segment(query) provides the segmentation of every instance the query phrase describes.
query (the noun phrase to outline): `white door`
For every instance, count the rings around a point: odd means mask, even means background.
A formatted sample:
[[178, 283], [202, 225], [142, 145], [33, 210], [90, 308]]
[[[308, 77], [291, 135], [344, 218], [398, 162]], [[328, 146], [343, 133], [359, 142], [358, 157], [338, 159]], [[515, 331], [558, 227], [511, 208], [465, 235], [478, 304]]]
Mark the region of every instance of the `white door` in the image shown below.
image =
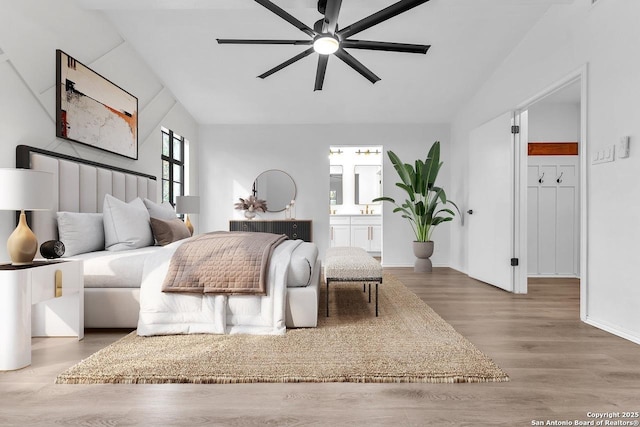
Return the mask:
[[382, 248], [382, 225], [370, 225], [371, 233], [370, 251], [377, 253], [381, 252]]
[[514, 292], [514, 269], [511, 265], [514, 251], [514, 146], [514, 136], [511, 131], [513, 113], [507, 113], [473, 130], [470, 134], [469, 165], [469, 204], [465, 222], [468, 226], [468, 268], [469, 276], [508, 291]]
[[350, 231], [350, 225], [330, 225], [330, 247], [338, 247], [351, 246]]
[[355, 225], [351, 224], [351, 246], [358, 247], [368, 251], [370, 250], [370, 239], [371, 233], [370, 226], [366, 225]]

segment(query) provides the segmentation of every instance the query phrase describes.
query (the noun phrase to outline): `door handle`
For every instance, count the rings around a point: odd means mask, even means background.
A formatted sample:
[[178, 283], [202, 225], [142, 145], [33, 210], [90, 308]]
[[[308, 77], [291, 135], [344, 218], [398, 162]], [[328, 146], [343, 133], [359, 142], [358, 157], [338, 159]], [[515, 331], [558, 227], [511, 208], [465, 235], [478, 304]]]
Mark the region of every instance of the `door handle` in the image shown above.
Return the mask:
[[473, 213], [473, 210], [471, 209], [470, 209], [466, 212], [470, 215], [474, 214]]

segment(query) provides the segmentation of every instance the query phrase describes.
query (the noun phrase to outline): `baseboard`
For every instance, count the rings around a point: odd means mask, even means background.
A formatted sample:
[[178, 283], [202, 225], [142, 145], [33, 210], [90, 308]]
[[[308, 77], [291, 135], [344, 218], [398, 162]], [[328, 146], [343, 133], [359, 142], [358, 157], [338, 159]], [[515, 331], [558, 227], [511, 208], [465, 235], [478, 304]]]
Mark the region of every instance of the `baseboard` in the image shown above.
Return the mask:
[[382, 262], [381, 264], [383, 268], [397, 268], [408, 267], [412, 267], [414, 266], [413, 263], [409, 264], [390, 264]]
[[636, 333], [620, 327], [609, 323], [605, 321], [599, 320], [594, 319], [588, 316], [584, 321], [586, 323], [597, 328], [605, 331], [640, 345], [640, 336]]
[[[383, 262], [382, 265], [383, 268], [412, 268], [414, 267], [414, 263], [406, 264], [388, 264]], [[445, 267], [449, 268], [449, 265], [442, 263], [432, 264], [433, 267]]]
[[546, 279], [553, 278], [566, 278], [579, 279], [579, 275], [527, 275], [528, 278], [542, 278]]

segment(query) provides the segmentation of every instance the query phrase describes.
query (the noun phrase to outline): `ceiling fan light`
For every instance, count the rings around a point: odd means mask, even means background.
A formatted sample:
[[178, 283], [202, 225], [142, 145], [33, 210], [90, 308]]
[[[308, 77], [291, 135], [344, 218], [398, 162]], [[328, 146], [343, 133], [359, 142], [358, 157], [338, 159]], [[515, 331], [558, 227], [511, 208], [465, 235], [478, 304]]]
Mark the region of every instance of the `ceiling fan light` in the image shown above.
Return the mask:
[[316, 52], [320, 54], [327, 55], [335, 53], [339, 48], [339, 43], [338, 39], [332, 36], [328, 35], [321, 35], [314, 40], [313, 47]]

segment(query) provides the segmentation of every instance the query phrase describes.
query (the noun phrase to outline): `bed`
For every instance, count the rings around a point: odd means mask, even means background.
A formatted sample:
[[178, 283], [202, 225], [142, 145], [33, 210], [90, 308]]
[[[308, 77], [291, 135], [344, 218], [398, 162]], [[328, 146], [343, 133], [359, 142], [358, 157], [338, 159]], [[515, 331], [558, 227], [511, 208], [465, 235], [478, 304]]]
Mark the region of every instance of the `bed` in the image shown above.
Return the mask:
[[[28, 220], [39, 242], [58, 238], [58, 212], [85, 213], [102, 213], [104, 199], [110, 196], [129, 204], [136, 199], [146, 199], [154, 203], [157, 198], [157, 177], [137, 172], [85, 160], [28, 146], [21, 145], [16, 148], [16, 166], [49, 172], [54, 175], [54, 205], [51, 211], [32, 211]], [[144, 264], [167, 247], [151, 246], [119, 251], [97, 250], [73, 255], [72, 258], [84, 260], [85, 302], [85, 328], [137, 328], [140, 310], [140, 288], [145, 276]], [[294, 280], [298, 272], [287, 269], [282, 279], [285, 283], [284, 298], [285, 326], [290, 327], [315, 327], [317, 322], [320, 274], [320, 265], [315, 244], [305, 249], [305, 259], [314, 256], [309, 262], [309, 276], [303, 287], [300, 280]], [[293, 285], [287, 282], [288, 277]]]

